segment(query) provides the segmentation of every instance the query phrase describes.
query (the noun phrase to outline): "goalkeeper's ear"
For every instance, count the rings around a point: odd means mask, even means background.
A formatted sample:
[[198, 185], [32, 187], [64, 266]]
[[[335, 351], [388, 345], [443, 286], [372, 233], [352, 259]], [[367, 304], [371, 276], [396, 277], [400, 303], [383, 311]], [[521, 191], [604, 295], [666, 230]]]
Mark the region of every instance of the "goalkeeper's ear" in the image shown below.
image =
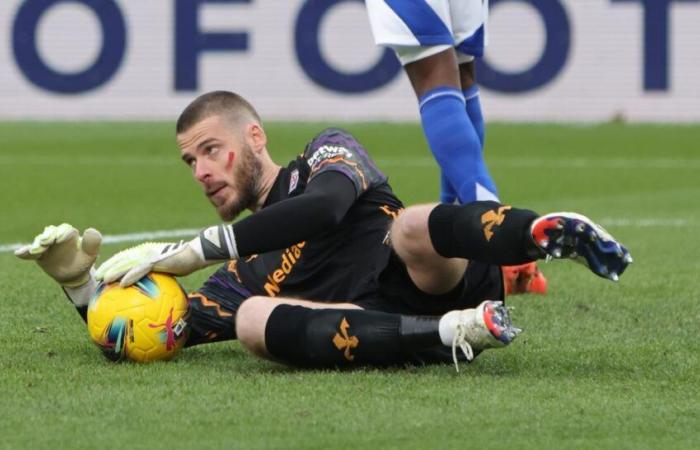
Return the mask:
[[87, 228], [84, 232], [81, 241], [81, 247], [82, 251], [91, 256], [98, 256], [102, 240], [102, 236], [99, 231], [93, 228]]

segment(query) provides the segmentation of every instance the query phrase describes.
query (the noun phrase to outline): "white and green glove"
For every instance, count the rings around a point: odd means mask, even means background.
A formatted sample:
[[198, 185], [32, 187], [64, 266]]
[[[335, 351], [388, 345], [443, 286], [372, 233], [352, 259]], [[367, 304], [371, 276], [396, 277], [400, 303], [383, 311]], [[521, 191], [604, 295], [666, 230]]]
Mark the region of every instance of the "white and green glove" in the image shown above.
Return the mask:
[[97, 284], [92, 276], [91, 271], [98, 255], [102, 239], [101, 234], [95, 229], [87, 228], [81, 238], [78, 230], [71, 225], [65, 223], [57, 226], [49, 225], [38, 235], [34, 239], [32, 243], [18, 248], [14, 253], [20, 259], [36, 261], [43, 271], [65, 288], [67, 294], [76, 306], [85, 306], [95, 289]]
[[234, 239], [229, 225], [220, 225], [208, 228], [201, 232], [199, 236], [187, 242], [183, 241], [176, 243], [144, 243], [122, 251], [112, 256], [99, 267], [95, 275], [97, 280], [109, 283], [120, 280], [120, 286], [130, 286], [152, 271], [172, 274], [179, 276], [188, 275], [205, 267], [238, 257]]

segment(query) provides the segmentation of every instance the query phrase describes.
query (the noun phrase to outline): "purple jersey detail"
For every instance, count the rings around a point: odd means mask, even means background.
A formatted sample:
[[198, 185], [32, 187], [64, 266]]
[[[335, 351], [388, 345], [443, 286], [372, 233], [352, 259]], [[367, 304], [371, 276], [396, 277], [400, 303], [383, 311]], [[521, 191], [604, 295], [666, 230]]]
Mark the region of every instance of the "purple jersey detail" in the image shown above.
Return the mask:
[[236, 282], [230, 277], [217, 272], [210, 277], [208, 281], [209, 282], [225, 289], [230, 289], [234, 291], [240, 295], [246, 298], [252, 296], [252, 293], [241, 284]]
[[318, 134], [307, 146], [304, 153], [304, 157], [310, 169], [308, 183], [319, 174], [330, 170], [337, 171], [348, 177], [354, 184], [358, 197], [371, 188], [386, 182], [387, 178], [378, 168], [362, 145], [351, 135], [346, 131], [335, 128], [329, 128]]

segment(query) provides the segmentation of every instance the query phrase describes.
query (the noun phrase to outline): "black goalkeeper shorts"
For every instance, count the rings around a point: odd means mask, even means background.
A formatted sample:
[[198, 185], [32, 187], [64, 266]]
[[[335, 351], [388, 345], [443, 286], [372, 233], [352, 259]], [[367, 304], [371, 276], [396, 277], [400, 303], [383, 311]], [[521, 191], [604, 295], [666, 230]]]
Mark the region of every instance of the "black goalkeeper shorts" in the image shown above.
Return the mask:
[[502, 274], [500, 266], [485, 263], [477, 261], [470, 261], [461, 282], [450, 292], [439, 295], [431, 295], [420, 290], [413, 282], [404, 264], [393, 251], [385, 268], [377, 275], [377, 290], [366, 294], [352, 302], [365, 309], [409, 315], [441, 315], [452, 310], [458, 310], [477, 307], [484, 300], [504, 300], [504, 290]]

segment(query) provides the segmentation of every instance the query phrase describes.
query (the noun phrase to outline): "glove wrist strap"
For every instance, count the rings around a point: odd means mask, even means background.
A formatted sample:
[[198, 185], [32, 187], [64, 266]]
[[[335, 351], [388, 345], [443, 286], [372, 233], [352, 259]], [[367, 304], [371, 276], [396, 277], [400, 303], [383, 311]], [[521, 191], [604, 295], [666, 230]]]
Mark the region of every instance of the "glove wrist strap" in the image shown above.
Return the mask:
[[199, 237], [191, 242], [193, 249], [201, 256], [204, 261], [220, 261], [238, 259], [238, 253], [235, 236], [231, 225], [216, 225], [208, 228], [200, 232]]
[[99, 283], [95, 279], [95, 270], [93, 266], [90, 270], [87, 281], [81, 285], [72, 287], [63, 285], [62, 287], [65, 293], [72, 303], [77, 307], [87, 306], [97, 289]]

